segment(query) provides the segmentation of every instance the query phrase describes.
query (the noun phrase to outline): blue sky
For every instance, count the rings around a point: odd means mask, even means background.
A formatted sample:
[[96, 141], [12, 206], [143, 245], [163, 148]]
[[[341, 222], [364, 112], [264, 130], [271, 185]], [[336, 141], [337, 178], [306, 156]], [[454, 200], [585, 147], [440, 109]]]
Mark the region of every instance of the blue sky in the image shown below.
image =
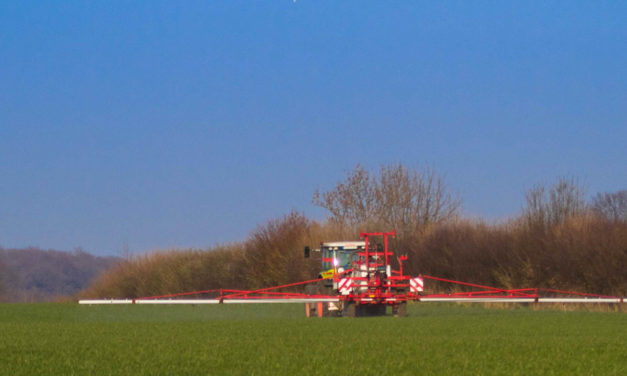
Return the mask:
[[592, 194], [627, 188], [627, 2], [509, 2], [295, 1], [3, 2], [0, 6], [0, 245], [6, 248], [32, 246], [70, 250], [79, 247], [97, 254], [120, 254], [126, 245], [134, 252], [173, 247], [201, 247], [243, 239], [258, 225], [295, 209], [320, 220], [326, 213], [310, 204], [314, 189], [329, 189], [358, 163], [373, 170], [392, 161], [419, 168], [431, 165], [463, 199], [465, 215], [493, 220], [515, 215], [523, 205], [524, 191], [538, 183], [550, 183], [560, 176], [575, 176]]

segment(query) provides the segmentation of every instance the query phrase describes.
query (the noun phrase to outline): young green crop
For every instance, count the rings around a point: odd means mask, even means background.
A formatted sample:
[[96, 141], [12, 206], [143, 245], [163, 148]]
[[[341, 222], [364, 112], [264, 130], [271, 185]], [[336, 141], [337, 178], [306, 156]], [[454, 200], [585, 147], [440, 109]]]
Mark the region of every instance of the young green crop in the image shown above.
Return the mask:
[[410, 305], [409, 317], [342, 318], [306, 319], [301, 304], [192, 306], [81, 306], [73, 304], [44, 304], [40, 305], [0, 305], [0, 375], [62, 374], [97, 375], [121, 374], [168, 375], [180, 374], [225, 375], [328, 375], [335, 374], [358, 375], [502, 374], [506, 375], [553, 374], [571, 374], [619, 375], [627, 373], [627, 316], [621, 313], [534, 311], [529, 309], [497, 310], [448, 304], [439, 305], [421, 304]]

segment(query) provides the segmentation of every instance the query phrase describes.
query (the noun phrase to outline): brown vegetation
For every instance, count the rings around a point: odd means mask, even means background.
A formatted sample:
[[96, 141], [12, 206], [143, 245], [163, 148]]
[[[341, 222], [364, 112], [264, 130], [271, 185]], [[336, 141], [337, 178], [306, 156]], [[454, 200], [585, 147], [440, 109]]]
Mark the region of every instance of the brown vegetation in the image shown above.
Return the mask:
[[614, 221], [627, 221], [627, 190], [623, 190], [613, 193], [600, 193], [592, 200], [592, 210], [597, 214]]
[[527, 227], [523, 220], [516, 220], [506, 224], [489, 226], [478, 222], [458, 221], [429, 228], [416, 235], [414, 239], [407, 240], [405, 248], [409, 251], [410, 271], [502, 287], [537, 287], [578, 290], [604, 294], [627, 294], [627, 224], [609, 221], [595, 216], [584, 215], [570, 218], [562, 223], [545, 229]]
[[603, 215], [586, 207], [583, 190], [574, 179], [561, 179], [548, 188], [537, 186], [527, 193], [527, 204], [520, 216], [504, 223], [490, 224], [458, 218], [459, 203], [433, 171], [422, 173], [409, 171], [400, 164], [382, 168], [380, 175], [368, 173], [359, 166], [331, 191], [314, 196], [314, 202], [330, 210], [331, 218], [323, 223], [313, 221], [298, 213], [292, 213], [258, 228], [243, 242], [203, 250], [165, 251], [134, 257], [112, 268], [81, 295], [85, 297], [136, 297], [219, 288], [258, 288], [315, 278], [320, 268], [319, 254], [313, 253], [311, 259], [304, 259], [302, 251], [305, 245], [316, 246], [323, 241], [358, 239], [359, 230], [401, 230], [390, 246], [398, 254], [408, 254], [407, 272], [414, 275], [419, 273], [501, 287], [539, 287], [578, 290], [611, 295], [627, 295], [627, 221]]
[[[412, 274], [425, 274], [502, 287], [537, 287], [579, 290], [603, 294], [627, 295], [627, 223], [611, 221], [591, 215], [570, 218], [562, 223], [543, 230], [529, 227], [522, 218], [505, 224], [489, 225], [480, 222], [459, 220], [425, 226], [410, 237], [398, 238], [391, 242], [396, 252], [410, 256], [405, 269]], [[245, 242], [205, 250], [165, 251], [135, 257], [114, 266], [81, 295], [87, 297], [137, 297], [220, 288], [258, 288], [315, 278], [321, 263], [316, 252], [311, 259], [303, 259], [303, 245], [318, 245], [321, 241], [357, 239], [357, 231], [342, 230], [329, 223], [321, 224], [307, 219], [301, 215], [293, 213], [257, 229]]]

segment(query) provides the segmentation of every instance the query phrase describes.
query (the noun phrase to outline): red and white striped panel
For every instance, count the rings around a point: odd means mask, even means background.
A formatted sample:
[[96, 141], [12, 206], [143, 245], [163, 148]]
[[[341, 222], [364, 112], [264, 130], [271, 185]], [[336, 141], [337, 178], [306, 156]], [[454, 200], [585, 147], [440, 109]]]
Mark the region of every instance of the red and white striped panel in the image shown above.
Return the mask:
[[410, 292], [415, 293], [424, 291], [424, 282], [423, 278], [419, 277], [415, 277], [410, 279]]
[[339, 280], [338, 285], [338, 290], [341, 295], [349, 295], [352, 287], [352, 279], [350, 278], [343, 278]]

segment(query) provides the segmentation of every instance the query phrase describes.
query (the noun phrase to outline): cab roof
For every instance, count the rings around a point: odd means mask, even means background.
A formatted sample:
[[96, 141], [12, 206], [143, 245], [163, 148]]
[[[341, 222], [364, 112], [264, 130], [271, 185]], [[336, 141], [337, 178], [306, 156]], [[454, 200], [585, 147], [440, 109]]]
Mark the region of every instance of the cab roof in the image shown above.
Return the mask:
[[355, 249], [359, 247], [365, 247], [365, 241], [339, 241], [337, 242], [328, 242], [322, 243], [322, 247], [337, 248], [342, 247], [346, 249]]

